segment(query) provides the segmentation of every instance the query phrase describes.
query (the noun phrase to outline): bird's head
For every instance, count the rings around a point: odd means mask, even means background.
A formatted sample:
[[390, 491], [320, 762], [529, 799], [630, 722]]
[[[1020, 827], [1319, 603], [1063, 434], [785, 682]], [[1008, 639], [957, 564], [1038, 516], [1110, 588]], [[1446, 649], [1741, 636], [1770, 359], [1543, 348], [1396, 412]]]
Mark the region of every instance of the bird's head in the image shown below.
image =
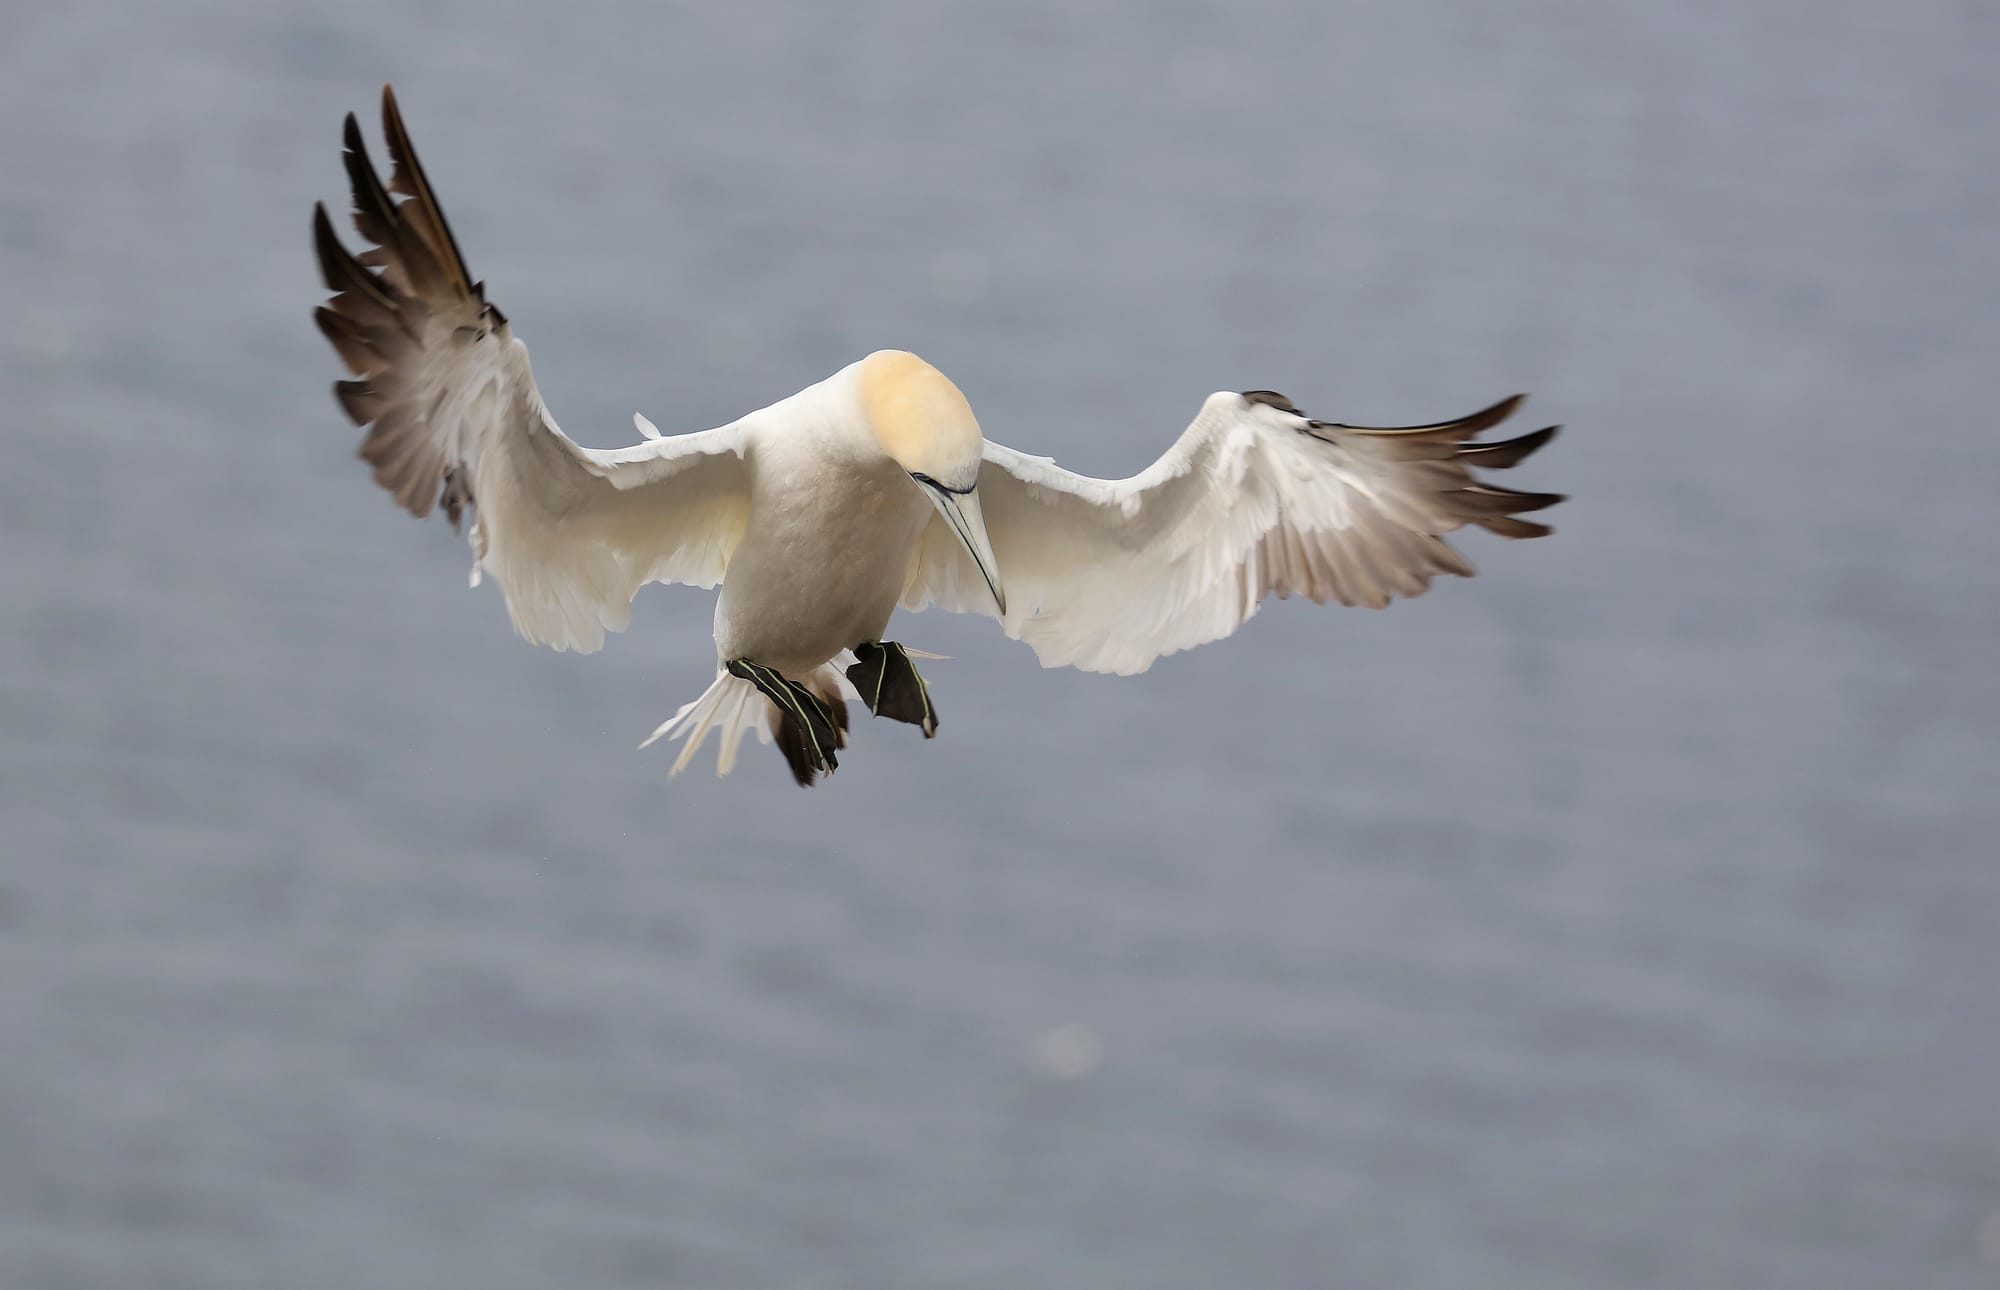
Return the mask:
[[881, 450], [911, 477], [962, 541], [988, 585], [1003, 616], [1005, 604], [996, 561], [985, 529], [977, 488], [985, 440], [969, 404], [954, 383], [920, 357], [906, 351], [884, 350], [870, 354], [860, 365], [860, 395], [865, 416]]

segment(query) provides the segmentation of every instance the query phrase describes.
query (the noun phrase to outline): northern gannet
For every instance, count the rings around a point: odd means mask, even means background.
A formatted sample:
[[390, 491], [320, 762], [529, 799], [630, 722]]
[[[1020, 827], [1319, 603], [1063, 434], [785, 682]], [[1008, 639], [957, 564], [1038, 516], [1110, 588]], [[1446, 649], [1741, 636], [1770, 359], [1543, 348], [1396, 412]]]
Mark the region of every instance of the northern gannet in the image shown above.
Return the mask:
[[844, 693], [933, 737], [938, 716], [907, 647], [882, 639], [896, 607], [986, 613], [1034, 649], [1043, 665], [1132, 675], [1160, 657], [1232, 634], [1270, 593], [1373, 607], [1423, 592], [1434, 575], [1475, 571], [1441, 536], [1471, 523], [1512, 539], [1544, 536], [1550, 527], [1517, 517], [1563, 498], [1489, 486], [1471, 468], [1510, 468], [1551, 440], [1556, 426], [1493, 444], [1471, 441], [1515, 412], [1520, 395], [1459, 420], [1399, 428], [1366, 428], [1311, 419], [1271, 390], [1214, 393], [1163, 457], [1129, 480], [1087, 478], [986, 439], [964, 395], [945, 375], [909, 351], [879, 350], [789, 397], [715, 429], [667, 437], [635, 414], [641, 443], [614, 450], [584, 449], [559, 430], [536, 390], [525, 347], [467, 268], [386, 85], [381, 106], [393, 170], [385, 187], [369, 159], [355, 116], [346, 116], [344, 142], [357, 231], [373, 245], [356, 258], [339, 243], [323, 204], [315, 205], [312, 237], [331, 297], [315, 320], [355, 378], [335, 384], [338, 403], [367, 432], [359, 451], [377, 482], [418, 518], [440, 504], [456, 529], [469, 510], [474, 586], [487, 574], [501, 586], [514, 627], [531, 642], [589, 653], [630, 622], [630, 600], [649, 581], [722, 588], [715, 612], [716, 680], [654, 733], [687, 740], [672, 770], [685, 768], [711, 730], [721, 730], [718, 774], [731, 770], [745, 729], [778, 742], [799, 785], [834, 771], [848, 731]]

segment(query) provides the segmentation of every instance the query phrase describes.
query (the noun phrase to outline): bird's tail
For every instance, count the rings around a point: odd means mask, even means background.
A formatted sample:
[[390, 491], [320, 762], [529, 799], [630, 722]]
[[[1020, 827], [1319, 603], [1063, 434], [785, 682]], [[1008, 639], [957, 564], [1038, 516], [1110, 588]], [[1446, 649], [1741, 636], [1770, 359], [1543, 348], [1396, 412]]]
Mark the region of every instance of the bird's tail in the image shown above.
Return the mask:
[[[712, 730], [719, 730], [721, 741], [717, 764], [718, 777], [733, 770], [744, 733], [754, 730], [760, 742], [768, 744], [785, 731], [786, 723], [795, 719], [761, 692], [751, 681], [723, 668], [702, 695], [683, 706], [640, 745], [643, 749], [663, 738], [686, 741], [669, 772], [676, 776], [690, 764]], [[808, 676], [794, 679], [836, 713], [838, 746], [846, 745], [845, 681], [838, 665], [853, 658], [844, 651], [842, 657], [823, 665]]]

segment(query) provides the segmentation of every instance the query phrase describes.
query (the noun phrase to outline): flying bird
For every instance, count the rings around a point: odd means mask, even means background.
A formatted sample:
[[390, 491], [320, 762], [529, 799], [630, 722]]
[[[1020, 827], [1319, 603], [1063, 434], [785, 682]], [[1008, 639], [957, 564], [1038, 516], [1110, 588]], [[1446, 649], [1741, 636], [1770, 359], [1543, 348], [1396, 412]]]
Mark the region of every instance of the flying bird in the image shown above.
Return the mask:
[[1511, 468], [1555, 436], [1555, 426], [1496, 443], [1475, 441], [1521, 405], [1517, 395], [1460, 420], [1378, 429], [1313, 419], [1272, 390], [1213, 393], [1163, 457], [1127, 480], [1096, 480], [987, 439], [959, 387], [913, 352], [879, 349], [791, 396], [712, 430], [666, 436], [637, 415], [638, 444], [611, 450], [583, 448], [560, 430], [538, 394], [524, 345], [469, 271], [386, 85], [381, 107], [392, 170], [383, 183], [351, 113], [343, 136], [357, 232], [372, 245], [355, 256], [341, 245], [323, 204], [315, 207], [312, 239], [331, 296], [315, 320], [353, 376], [334, 385], [340, 407], [367, 432], [358, 452], [377, 482], [418, 518], [441, 506], [455, 530], [469, 514], [474, 586], [488, 576], [501, 586], [514, 627], [530, 642], [589, 653], [629, 623], [632, 598], [651, 581], [715, 588], [716, 679], [653, 734], [686, 741], [672, 770], [685, 768], [710, 732], [720, 732], [718, 774], [730, 771], [746, 730], [778, 745], [802, 787], [834, 771], [848, 735], [847, 697], [933, 737], [939, 718], [912, 649], [883, 637], [897, 607], [987, 614], [1034, 649], [1042, 664], [1121, 674], [1144, 672], [1159, 657], [1231, 635], [1270, 594], [1375, 607], [1423, 592], [1434, 575], [1475, 570], [1442, 536], [1470, 523], [1509, 538], [1543, 537], [1550, 527], [1521, 517], [1563, 498], [1493, 486], [1474, 470]]

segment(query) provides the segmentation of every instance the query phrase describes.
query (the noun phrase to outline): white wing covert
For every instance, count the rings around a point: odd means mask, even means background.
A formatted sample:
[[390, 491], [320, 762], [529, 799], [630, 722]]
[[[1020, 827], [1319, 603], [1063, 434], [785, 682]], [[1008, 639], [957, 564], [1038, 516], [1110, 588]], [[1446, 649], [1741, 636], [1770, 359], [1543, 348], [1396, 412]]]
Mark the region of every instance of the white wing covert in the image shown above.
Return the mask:
[[643, 584], [656, 581], [712, 586], [719, 582], [748, 519], [747, 436], [742, 422], [695, 434], [659, 437], [614, 452], [583, 448], [567, 437], [550, 417], [533, 382], [526, 348], [469, 273], [412, 148], [392, 93], [385, 87], [382, 112], [393, 168], [386, 187], [370, 163], [355, 116], [346, 119], [344, 158], [353, 189], [355, 228], [374, 245], [356, 258], [339, 243], [323, 205], [315, 207], [314, 240], [327, 287], [338, 293], [314, 314], [321, 329], [356, 378], [336, 383], [335, 395], [354, 423], [370, 427], [358, 453], [400, 505], [421, 518], [441, 503], [456, 530], [466, 509], [473, 509], [474, 583], [484, 569], [502, 586], [515, 628], [532, 642], [588, 652], [601, 647], [605, 631], [628, 626], [631, 599]]
[[[1354, 427], [1307, 419], [1287, 398], [1270, 391], [1212, 394], [1181, 438], [1154, 465], [1127, 480], [1084, 477], [989, 441], [977, 487], [1010, 610], [1001, 622], [1007, 634], [1031, 644], [1043, 665], [1125, 674], [1144, 671], [1159, 657], [1230, 635], [1256, 612], [1266, 594], [1373, 607], [1422, 593], [1437, 573], [1473, 576], [1474, 568], [1440, 536], [1471, 523], [1512, 538], [1542, 537], [1552, 529], [1516, 516], [1560, 502], [1561, 495], [1511, 491], [1480, 482], [1470, 467], [1510, 468], [1553, 438], [1556, 426], [1488, 445], [1469, 441], [1514, 413], [1524, 396], [1515, 396], [1459, 421], [1399, 428]], [[993, 598], [949, 530], [934, 521], [914, 557], [902, 604], [996, 614]]]

